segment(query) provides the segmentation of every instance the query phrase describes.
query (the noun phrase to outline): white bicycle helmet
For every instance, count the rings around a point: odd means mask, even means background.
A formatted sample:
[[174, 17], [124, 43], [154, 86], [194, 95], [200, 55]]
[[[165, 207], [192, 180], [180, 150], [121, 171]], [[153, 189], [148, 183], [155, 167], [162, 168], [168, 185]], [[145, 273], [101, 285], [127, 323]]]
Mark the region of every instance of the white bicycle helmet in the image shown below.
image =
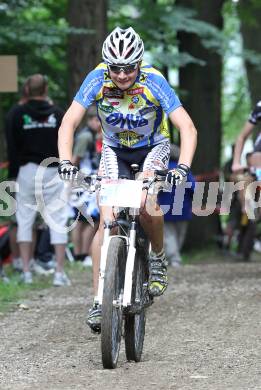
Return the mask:
[[106, 63], [110, 65], [114, 64], [116, 65], [118, 64], [123, 65], [134, 64], [138, 62], [142, 59], [144, 52], [144, 47], [143, 42], [139, 35], [136, 33], [132, 27], [125, 29], [121, 29], [120, 27], [116, 27], [108, 36], [104, 42], [102, 50], [102, 55], [103, 59]]

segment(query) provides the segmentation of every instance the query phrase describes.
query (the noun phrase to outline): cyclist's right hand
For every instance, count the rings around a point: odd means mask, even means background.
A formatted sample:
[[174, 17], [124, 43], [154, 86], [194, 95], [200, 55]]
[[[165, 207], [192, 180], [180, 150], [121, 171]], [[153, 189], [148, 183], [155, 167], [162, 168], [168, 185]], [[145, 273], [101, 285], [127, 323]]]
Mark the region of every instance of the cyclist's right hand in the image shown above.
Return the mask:
[[72, 164], [69, 160], [62, 160], [59, 164], [58, 171], [59, 175], [62, 180], [71, 181], [76, 180], [78, 176], [79, 171], [77, 167]]

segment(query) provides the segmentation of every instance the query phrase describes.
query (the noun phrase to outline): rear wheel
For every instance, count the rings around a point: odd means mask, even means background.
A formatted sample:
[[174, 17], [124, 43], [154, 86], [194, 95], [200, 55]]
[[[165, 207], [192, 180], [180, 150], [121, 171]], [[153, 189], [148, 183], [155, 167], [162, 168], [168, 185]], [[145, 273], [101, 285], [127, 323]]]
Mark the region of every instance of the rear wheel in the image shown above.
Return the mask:
[[122, 331], [122, 308], [120, 305], [124, 287], [124, 280], [126, 260], [126, 241], [120, 237], [116, 237], [111, 239], [108, 250], [105, 274], [103, 294], [102, 309], [101, 334], [101, 344], [102, 360], [104, 368], [108, 368], [111, 369], [116, 367], [119, 355]]
[[132, 299], [132, 306], [129, 312], [126, 313], [125, 318], [125, 348], [127, 360], [133, 360], [138, 363], [141, 359], [143, 347], [145, 332], [146, 317], [145, 308], [143, 303], [144, 299], [144, 285], [147, 281], [147, 272], [146, 268], [147, 262], [147, 255], [139, 250], [136, 253], [133, 274]]

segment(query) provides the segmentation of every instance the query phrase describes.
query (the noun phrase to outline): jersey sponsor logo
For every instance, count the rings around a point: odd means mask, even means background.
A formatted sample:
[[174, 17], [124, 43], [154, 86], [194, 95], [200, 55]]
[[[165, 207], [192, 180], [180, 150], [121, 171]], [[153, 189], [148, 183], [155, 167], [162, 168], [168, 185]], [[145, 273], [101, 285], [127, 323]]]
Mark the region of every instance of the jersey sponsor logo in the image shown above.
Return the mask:
[[104, 79], [105, 81], [110, 80], [110, 77], [108, 72], [104, 72]]
[[131, 103], [128, 107], [130, 109], [134, 109], [135, 108], [135, 104]]
[[119, 139], [121, 145], [127, 146], [129, 147], [139, 142], [142, 137], [143, 139], [144, 135], [140, 135], [133, 131], [122, 131], [124, 132], [117, 133], [117, 135]]
[[141, 73], [140, 76], [140, 82], [145, 83], [147, 79], [148, 75], [145, 73]]
[[107, 87], [103, 87], [103, 96], [109, 98], [114, 98], [123, 99], [124, 97], [124, 92], [119, 89], [114, 87], [112, 88]]
[[133, 96], [132, 99], [131, 99], [134, 104], [137, 104], [139, 101], [139, 97], [137, 96]]
[[100, 110], [101, 110], [107, 113], [112, 113], [113, 111], [113, 107], [111, 106], [102, 104], [102, 102], [99, 102], [98, 106]]
[[134, 95], [143, 94], [144, 90], [144, 87], [142, 87], [133, 89], [127, 91], [127, 95]]
[[139, 109], [139, 113], [143, 116], [149, 113], [157, 110], [156, 106], [149, 106], [151, 107], [146, 107], [140, 110]]
[[118, 126], [122, 129], [123, 129], [126, 125], [129, 130], [145, 126], [148, 124], [148, 120], [140, 116], [138, 116], [131, 114], [124, 115], [121, 113], [112, 113], [106, 118], [106, 122], [111, 125]]

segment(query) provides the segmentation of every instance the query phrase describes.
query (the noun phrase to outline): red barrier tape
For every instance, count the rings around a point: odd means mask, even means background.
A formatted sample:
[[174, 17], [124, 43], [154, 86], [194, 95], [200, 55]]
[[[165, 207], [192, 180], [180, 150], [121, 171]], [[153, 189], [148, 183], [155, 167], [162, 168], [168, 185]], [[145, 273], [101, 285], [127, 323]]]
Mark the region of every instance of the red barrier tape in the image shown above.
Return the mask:
[[8, 168], [9, 164], [8, 160], [7, 162], [0, 162], [0, 169], [3, 169]]
[[221, 172], [217, 170], [217, 171], [210, 172], [201, 174], [195, 175], [195, 180], [199, 182], [210, 181], [219, 181], [220, 173]]

